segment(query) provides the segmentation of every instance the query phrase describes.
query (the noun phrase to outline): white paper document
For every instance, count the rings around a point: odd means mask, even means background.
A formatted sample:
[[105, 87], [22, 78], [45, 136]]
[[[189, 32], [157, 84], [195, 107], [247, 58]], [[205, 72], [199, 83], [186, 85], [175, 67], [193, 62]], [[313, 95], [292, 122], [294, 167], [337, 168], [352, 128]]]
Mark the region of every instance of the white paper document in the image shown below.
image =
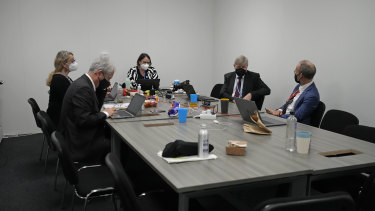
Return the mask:
[[103, 107], [106, 108], [110, 108], [115, 107], [117, 109], [126, 109], [128, 107], [129, 103], [116, 103], [118, 104], [110, 103], [106, 103], [108, 104], [103, 104]]
[[160, 157], [163, 158], [166, 162], [171, 163], [178, 163], [185, 162], [198, 161], [205, 160], [216, 159], [217, 157], [217, 156], [213, 154], [208, 154], [210, 155], [206, 158], [199, 158], [198, 155], [192, 156], [188, 156], [173, 158], [168, 158], [162, 157], [162, 151], [160, 151], [156, 154]]

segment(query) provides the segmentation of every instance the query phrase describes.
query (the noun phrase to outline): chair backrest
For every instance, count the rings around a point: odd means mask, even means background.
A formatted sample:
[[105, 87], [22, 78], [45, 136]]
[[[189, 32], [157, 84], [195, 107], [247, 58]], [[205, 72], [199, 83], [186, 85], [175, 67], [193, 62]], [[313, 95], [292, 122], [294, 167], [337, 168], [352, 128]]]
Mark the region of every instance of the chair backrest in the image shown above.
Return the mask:
[[352, 125], [356, 125], [360, 124], [358, 118], [354, 115], [348, 112], [339, 110], [332, 109], [332, 110], [327, 111], [322, 120], [320, 126], [320, 128], [334, 132], [342, 134], [343, 131], [346, 126]]
[[40, 108], [34, 98], [30, 98], [29, 97], [28, 102], [30, 105], [32, 109], [33, 114], [36, 122], [37, 127], [41, 128], [42, 127], [40, 122], [37, 117], [37, 114], [40, 110]]
[[373, 127], [366, 126], [360, 125], [351, 125], [344, 128], [343, 133], [345, 135], [363, 140], [370, 142], [375, 143], [375, 128]]
[[124, 210], [141, 210], [141, 207], [139, 203], [140, 203], [134, 191], [131, 181], [126, 173], [119, 160], [114, 154], [110, 153], [108, 153], [105, 159], [106, 164], [110, 170], [114, 178], [115, 182], [115, 190], [119, 193], [120, 199], [127, 209]]
[[371, 211], [375, 210], [375, 171], [373, 171], [366, 180], [361, 191], [360, 191], [358, 199], [358, 210], [365, 211]]
[[320, 101], [317, 108], [314, 110], [311, 116], [312, 117], [311, 119], [311, 123], [310, 125], [315, 127], [319, 127], [321, 121], [325, 111], [326, 106], [325, 105], [322, 101]]
[[41, 128], [49, 146], [52, 150], [55, 150], [55, 146], [52, 144], [51, 137], [52, 131], [53, 133], [56, 129], [56, 127], [52, 120], [50, 118], [48, 114], [44, 111], [39, 111], [37, 114], [37, 118], [40, 122], [41, 124]]
[[213, 88], [210, 95], [211, 97], [220, 98], [221, 96], [220, 94], [222, 86], [224, 85], [222, 84], [216, 84]]
[[64, 138], [60, 132], [56, 131], [54, 131], [51, 136], [51, 139], [58, 153], [59, 160], [61, 164], [64, 176], [68, 182], [72, 185], [75, 185], [79, 183], [77, 170], [75, 167], [73, 161], [64, 141]]
[[277, 198], [268, 200], [263, 202], [253, 210], [260, 211], [354, 211], [355, 207], [354, 202], [352, 198], [348, 193], [342, 192], [333, 192], [333, 193], [314, 195], [315, 196], [299, 197]]

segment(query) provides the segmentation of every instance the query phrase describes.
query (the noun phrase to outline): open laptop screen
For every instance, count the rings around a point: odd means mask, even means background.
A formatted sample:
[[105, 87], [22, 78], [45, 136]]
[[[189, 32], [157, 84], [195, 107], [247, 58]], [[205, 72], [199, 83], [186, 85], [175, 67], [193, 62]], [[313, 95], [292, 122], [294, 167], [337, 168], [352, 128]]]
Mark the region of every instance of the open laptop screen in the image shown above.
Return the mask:
[[274, 119], [260, 114], [254, 101], [251, 101], [240, 98], [235, 97], [235, 102], [239, 111], [241, 115], [243, 120], [248, 122], [253, 123], [250, 117], [251, 115], [255, 114], [255, 111], [257, 111], [259, 115], [260, 118], [265, 126], [276, 126], [283, 125], [287, 124], [283, 121]]
[[105, 97], [104, 101], [107, 102], [107, 101], [111, 101], [115, 100], [117, 95], [118, 89], [118, 84], [116, 81], [115, 84], [113, 86], [111, 91], [109, 95]]
[[148, 90], [152, 90], [152, 88], [156, 90], [158, 90], [159, 89], [160, 79], [139, 79], [135, 81], [137, 82], [136, 83], [141, 85], [141, 90], [144, 91]]

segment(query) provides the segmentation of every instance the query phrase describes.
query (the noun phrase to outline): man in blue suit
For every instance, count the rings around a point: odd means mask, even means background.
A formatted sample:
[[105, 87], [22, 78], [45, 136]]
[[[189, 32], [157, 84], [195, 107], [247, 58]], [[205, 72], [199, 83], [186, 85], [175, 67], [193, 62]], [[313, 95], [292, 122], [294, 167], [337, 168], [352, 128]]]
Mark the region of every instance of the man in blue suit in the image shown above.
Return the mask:
[[298, 122], [310, 125], [313, 111], [317, 108], [320, 101], [320, 98], [318, 90], [313, 82], [313, 78], [316, 72], [316, 68], [314, 64], [307, 60], [301, 60], [297, 65], [294, 72], [294, 78], [298, 85], [294, 89], [292, 93], [284, 105], [277, 110], [273, 110], [266, 108], [266, 112], [270, 114], [284, 118], [288, 118], [292, 109], [295, 113], [295, 116]]

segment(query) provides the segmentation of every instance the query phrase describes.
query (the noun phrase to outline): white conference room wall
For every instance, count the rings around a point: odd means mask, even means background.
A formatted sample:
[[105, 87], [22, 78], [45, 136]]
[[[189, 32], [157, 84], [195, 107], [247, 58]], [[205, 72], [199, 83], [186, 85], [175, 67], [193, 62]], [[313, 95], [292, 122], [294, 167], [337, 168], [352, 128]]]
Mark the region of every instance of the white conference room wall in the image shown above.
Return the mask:
[[358, 116], [361, 124], [375, 126], [372, 109], [375, 105], [371, 92], [374, 88], [372, 81], [374, 75], [372, 62], [375, 46], [373, 39], [375, 32], [374, 25], [375, 15], [373, 11], [375, 2], [363, 0], [358, 1], [340, 0], [323, 1], [291, 0], [287, 1], [219, 0], [133, 0], [85, 1], [17, 0], [0, 1], [0, 25], [1, 29], [0, 50], [0, 80], [7, 81], [0, 88], [0, 122], [6, 135], [40, 132], [36, 127], [29, 106], [26, 102], [27, 98], [34, 97], [43, 109], [47, 108], [48, 96], [45, 81], [48, 73], [53, 67], [53, 60], [58, 50], [65, 49], [73, 51], [79, 64], [79, 71], [69, 74], [74, 80], [86, 72], [91, 62], [103, 50], [109, 51], [112, 59], [117, 68], [113, 81], [122, 81], [129, 67], [134, 65], [140, 52], [149, 52], [160, 75], [162, 86], [167, 86], [175, 79], [190, 79], [196, 89], [208, 95], [214, 83], [223, 83], [223, 73], [231, 71], [234, 58], [242, 53], [250, 59], [250, 69], [260, 73], [262, 78], [272, 89], [271, 95], [266, 97], [264, 107], [276, 108], [284, 101], [295, 84], [293, 80], [293, 71], [297, 62], [302, 59], [309, 59], [316, 64], [318, 70], [315, 80], [321, 95], [321, 100], [325, 102], [328, 109], [337, 108], [351, 112]]
[[264, 81], [271, 89], [271, 95], [266, 97], [263, 107], [278, 108], [288, 97], [296, 84], [293, 78], [293, 72], [299, 60], [308, 59], [315, 63], [317, 70], [315, 82], [319, 90], [321, 99], [326, 105], [326, 111], [330, 109], [341, 109], [355, 114], [363, 125], [375, 126], [374, 110], [375, 106], [375, 101], [373, 97], [375, 72], [374, 60], [375, 50], [375, 1], [367, 0], [352, 1], [348, 0], [312, 0], [269, 0], [265, 1], [247, 0], [215, 0], [214, 57], [215, 83], [223, 83], [223, 74], [233, 70], [233, 62], [236, 56], [243, 54], [249, 58], [249, 69], [259, 73]]
[[145, 52], [149, 53], [161, 79], [161, 86], [169, 86], [174, 79], [184, 80], [189, 79], [197, 90], [206, 90], [211, 89], [213, 80], [211, 74], [213, 67], [212, 55], [213, 43], [213, 0], [109, 0], [105, 1], [95, 0], [66, 0], [62, 1], [54, 0], [6, 0], [0, 2], [0, 26], [1, 30], [0, 49], [0, 80], [4, 80], [5, 84], [0, 87], [0, 119], [5, 135], [14, 135], [41, 132], [36, 126], [27, 99], [31, 97], [35, 98], [42, 110], [47, 110], [49, 88], [44, 84], [49, 73], [53, 68], [54, 57], [58, 51], [64, 49], [72, 51], [79, 65], [77, 72], [73, 72], [68, 75], [75, 79], [87, 72], [90, 64], [104, 50], [108, 51], [113, 62], [117, 69], [112, 81], [123, 82], [130, 67], [134, 66], [140, 53]]

